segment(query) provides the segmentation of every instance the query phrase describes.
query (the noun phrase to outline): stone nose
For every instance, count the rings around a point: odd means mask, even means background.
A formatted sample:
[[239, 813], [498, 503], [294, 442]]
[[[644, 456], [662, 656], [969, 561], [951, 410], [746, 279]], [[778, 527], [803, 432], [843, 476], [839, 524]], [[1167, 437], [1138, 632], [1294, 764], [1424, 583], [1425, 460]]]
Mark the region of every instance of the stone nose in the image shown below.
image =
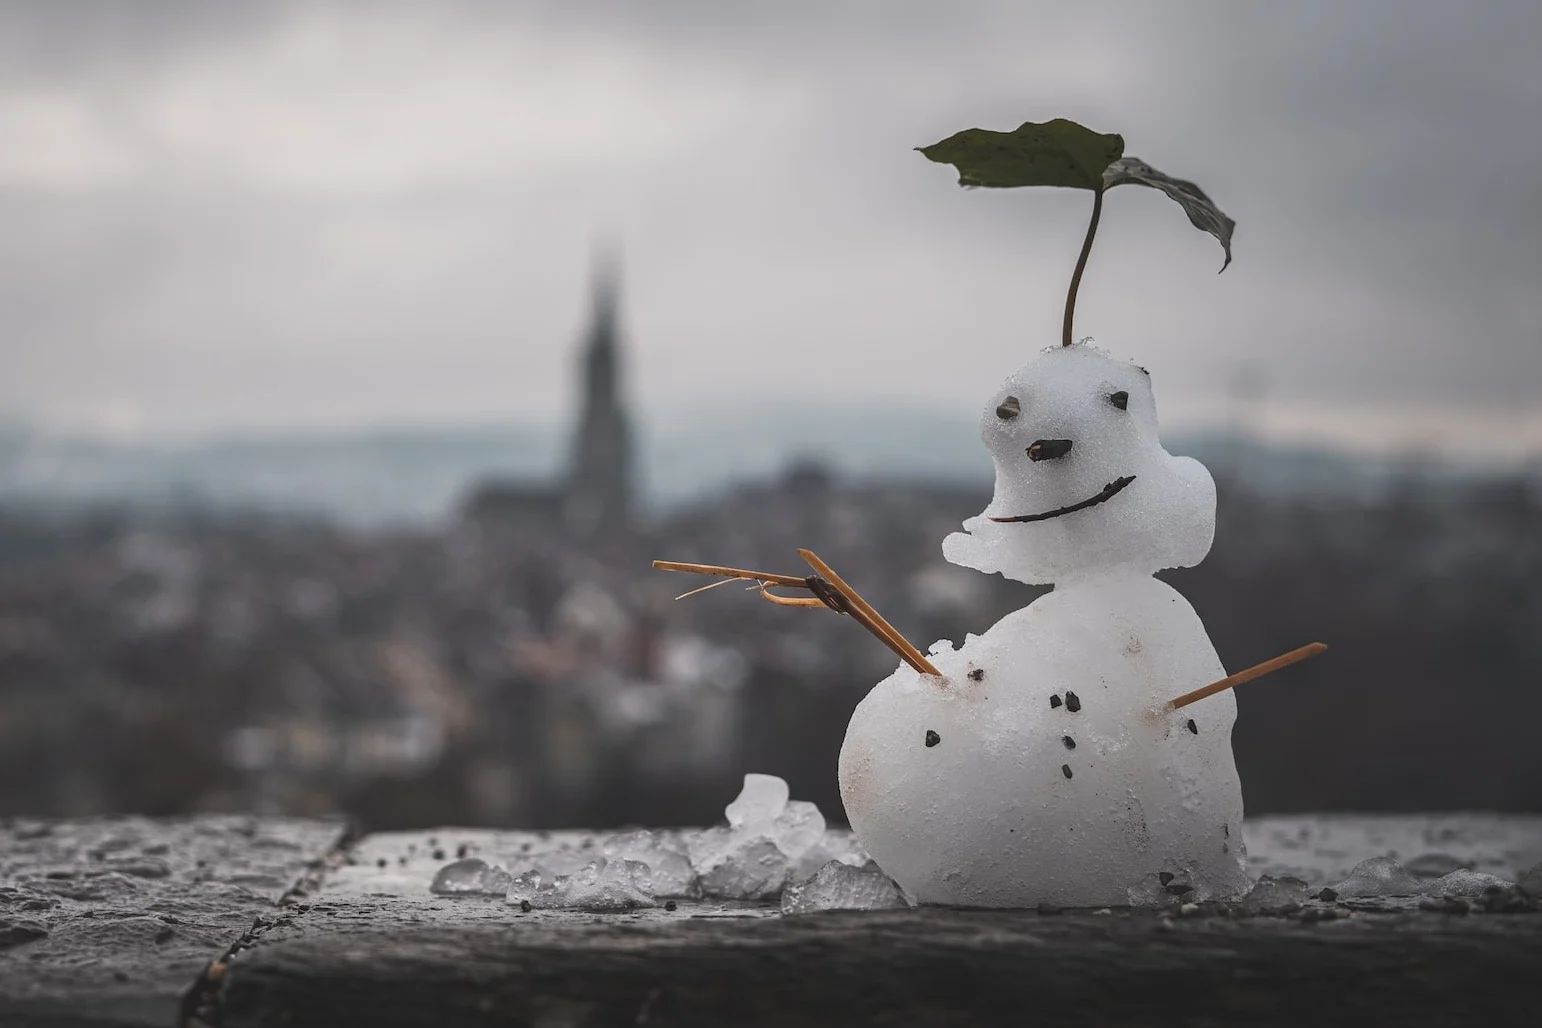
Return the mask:
[[1032, 443], [1027, 449], [1027, 455], [1031, 461], [1043, 461], [1060, 459], [1066, 456], [1072, 449], [1072, 441], [1067, 439], [1040, 439]]

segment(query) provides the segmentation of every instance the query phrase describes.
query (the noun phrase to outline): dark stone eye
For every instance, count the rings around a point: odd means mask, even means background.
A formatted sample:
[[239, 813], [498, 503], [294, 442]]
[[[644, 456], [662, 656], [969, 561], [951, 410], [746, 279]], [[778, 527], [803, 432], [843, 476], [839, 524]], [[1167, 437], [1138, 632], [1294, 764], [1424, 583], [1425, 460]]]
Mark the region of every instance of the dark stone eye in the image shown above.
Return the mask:
[[1021, 408], [1019, 399], [1014, 396], [1009, 396], [1000, 403], [996, 409], [997, 416], [1005, 421], [1018, 417]]
[[1109, 395], [1109, 401], [1120, 410], [1127, 410], [1129, 396], [1127, 391], [1120, 390]]

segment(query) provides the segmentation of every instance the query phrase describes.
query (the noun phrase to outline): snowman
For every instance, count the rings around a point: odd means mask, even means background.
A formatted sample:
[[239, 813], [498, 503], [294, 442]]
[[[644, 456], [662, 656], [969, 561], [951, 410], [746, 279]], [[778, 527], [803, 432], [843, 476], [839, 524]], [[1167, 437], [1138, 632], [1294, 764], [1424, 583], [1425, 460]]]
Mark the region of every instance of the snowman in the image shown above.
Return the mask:
[[[1124, 138], [1058, 118], [1004, 132], [971, 128], [920, 150], [930, 161], [954, 165], [965, 188], [1043, 186], [1086, 190], [1094, 196], [1088, 228], [1067, 292], [1061, 342], [1011, 376], [984, 407], [980, 433], [995, 462], [995, 492], [988, 508], [943, 542], [948, 561], [1054, 589], [956, 648], [944, 641], [923, 656], [814, 554], [800, 551], [818, 575], [808, 579], [712, 565], [655, 560], [658, 569], [756, 580], [765, 599], [787, 606], [828, 607], [859, 621], [906, 662], [868, 694], [852, 714], [839, 759], [839, 783], [845, 808], [860, 844], [916, 902], [991, 907], [1123, 905], [1152, 898], [1224, 899], [1247, 891], [1240, 785], [1229, 742], [1237, 708], [1230, 688], [1325, 650], [1316, 642], [1227, 677], [1198, 616], [1180, 594], [1153, 577], [1158, 570], [1197, 565], [1212, 545], [1215, 516], [1215, 486], [1204, 466], [1162, 448], [1149, 373], [1072, 338], [1075, 302], [1108, 191], [1124, 185], [1148, 186], [1180, 204], [1192, 224], [1219, 240], [1230, 263], [1233, 223], [1198, 186], [1124, 154]], [[793, 598], [770, 592], [771, 587], [811, 591], [813, 597]]]
[[1167, 705], [1174, 696], [1225, 676], [1221, 663], [1194, 608], [1154, 572], [1198, 564], [1212, 545], [1215, 515], [1215, 485], [1204, 465], [1162, 449], [1149, 373], [1083, 342], [1046, 351], [1009, 378], [986, 405], [979, 427], [996, 466], [991, 504], [942, 544], [950, 562], [1054, 589], [960, 646], [938, 642], [929, 654], [938, 677], [903, 665], [868, 694], [853, 713], [839, 757], [840, 793], [858, 841], [916, 902], [989, 907], [1124, 905], [1144, 882], [1175, 883], [1186, 899], [1230, 898], [1247, 891], [1241, 792], [1230, 744], [1236, 701], [1228, 690], [1177, 711]]

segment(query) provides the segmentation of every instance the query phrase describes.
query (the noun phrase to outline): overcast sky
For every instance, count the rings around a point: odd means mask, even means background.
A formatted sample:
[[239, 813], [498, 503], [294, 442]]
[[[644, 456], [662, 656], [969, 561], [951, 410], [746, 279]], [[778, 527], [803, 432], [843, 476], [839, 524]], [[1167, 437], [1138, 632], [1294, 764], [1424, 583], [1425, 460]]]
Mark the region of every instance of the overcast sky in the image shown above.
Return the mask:
[[1246, 415], [1257, 428], [1360, 446], [1502, 452], [1542, 440], [1542, 4], [1514, 2], [1067, 3], [864, 0], [335, 3], [0, 2], [0, 422], [157, 435], [554, 418], [568, 407], [574, 342], [584, 326], [589, 259], [597, 239], [622, 249], [631, 392], [655, 423], [787, 399], [890, 404], [897, 419], [918, 404], [971, 419], [1001, 379], [1058, 336], [1061, 304], [1091, 200], [1083, 191], [961, 191], [953, 171], [912, 151], [960, 129], [1066, 116], [1127, 137], [1127, 152], [1202, 185], [1238, 222], [1234, 265], [1219, 277], [1220, 248], [1155, 191], [1112, 192], [1079, 303], [1077, 332], [1152, 369], [1166, 425], [1221, 419], [1239, 374], [1264, 383], [1265, 401]]

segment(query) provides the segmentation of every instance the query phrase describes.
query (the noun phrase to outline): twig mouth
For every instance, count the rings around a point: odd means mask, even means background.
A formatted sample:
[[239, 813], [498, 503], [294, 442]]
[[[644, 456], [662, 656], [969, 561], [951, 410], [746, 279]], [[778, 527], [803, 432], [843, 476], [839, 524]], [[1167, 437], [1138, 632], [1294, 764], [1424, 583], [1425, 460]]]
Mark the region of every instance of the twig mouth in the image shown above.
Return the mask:
[[1001, 517], [990, 517], [991, 521], [1001, 523], [1022, 523], [1044, 521], [1092, 507], [1107, 501], [1120, 492], [1135, 480], [1137, 476], [1132, 475], [1119, 478], [1109, 483], [1096, 495], [1071, 505], [1036, 514]]

